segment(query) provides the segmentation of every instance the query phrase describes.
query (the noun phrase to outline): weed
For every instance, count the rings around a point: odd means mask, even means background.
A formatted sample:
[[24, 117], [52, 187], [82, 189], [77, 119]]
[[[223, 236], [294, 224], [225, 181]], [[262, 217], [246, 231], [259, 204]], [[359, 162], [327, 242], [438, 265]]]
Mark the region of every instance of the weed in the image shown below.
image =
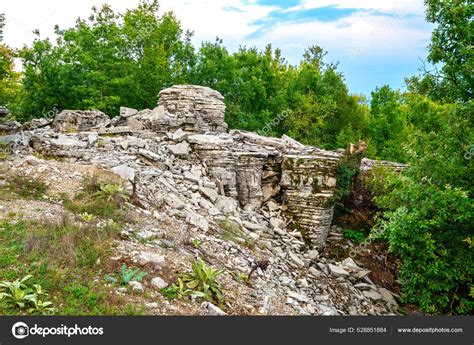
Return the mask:
[[42, 296], [47, 297], [47, 295], [39, 284], [35, 284], [31, 286], [26, 282], [32, 278], [30, 274], [21, 279], [18, 279], [12, 282], [6, 281], [0, 282], [0, 302], [7, 308], [13, 309], [16, 308], [29, 313], [52, 314], [55, 310], [52, 306], [52, 302], [41, 300]]
[[34, 179], [25, 175], [16, 175], [9, 180], [7, 185], [4, 187], [5, 191], [23, 198], [32, 199], [43, 199], [48, 188], [42, 180], [38, 179]]
[[[25, 275], [33, 275], [36, 279], [35, 283], [48, 290], [54, 301], [60, 315], [97, 315], [124, 314], [126, 302], [121, 297], [110, 293], [109, 288], [97, 279], [96, 270], [102, 270], [102, 266], [110, 255], [110, 242], [117, 234], [119, 229], [118, 225], [105, 224], [101, 227], [91, 225], [81, 226], [69, 223], [66, 219], [59, 223], [38, 222], [19, 220], [0, 221], [0, 276], [2, 280], [14, 281], [20, 279]], [[37, 298], [23, 311], [28, 312], [32, 308], [31, 313], [47, 313], [51, 305], [45, 302], [44, 294]], [[14, 308], [10, 305], [0, 309], [4, 314], [18, 314], [19, 307]], [[33, 292], [40, 292], [32, 286]], [[138, 309], [132, 313], [141, 313]]]
[[201, 244], [200, 240], [196, 239], [193, 239], [192, 242], [193, 246], [197, 249], [200, 249], [201, 248]]
[[342, 233], [344, 237], [357, 243], [360, 243], [364, 241], [366, 237], [364, 233], [361, 231], [356, 230], [352, 230], [348, 229], [349, 230], [343, 230]]
[[140, 282], [148, 273], [142, 271], [138, 268], [136, 269], [126, 268], [128, 267], [124, 264], [121, 268], [121, 284], [123, 285], [127, 285], [132, 281]]
[[217, 280], [218, 276], [224, 273], [224, 270], [216, 270], [206, 265], [204, 261], [201, 259], [193, 262], [191, 271], [184, 274], [182, 278], [184, 283], [188, 289], [193, 290], [192, 295], [195, 297], [201, 297], [208, 301], [216, 301], [220, 303], [223, 302], [224, 297], [223, 297], [221, 285]]
[[162, 294], [169, 299], [182, 299], [186, 297], [192, 293], [192, 290], [186, 288], [184, 283], [182, 279], [178, 278], [177, 284], [173, 283], [168, 287], [161, 290]]

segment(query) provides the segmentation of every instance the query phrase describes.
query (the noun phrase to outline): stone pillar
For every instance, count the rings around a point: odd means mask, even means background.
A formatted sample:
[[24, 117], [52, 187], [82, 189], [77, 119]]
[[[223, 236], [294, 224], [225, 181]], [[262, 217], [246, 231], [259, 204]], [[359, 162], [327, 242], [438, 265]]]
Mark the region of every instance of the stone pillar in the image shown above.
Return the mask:
[[263, 199], [262, 186], [262, 177], [263, 167], [267, 159], [268, 155], [264, 153], [250, 152], [238, 152], [234, 154], [237, 183], [238, 199], [242, 208], [246, 210], [251, 211], [261, 207]]
[[188, 138], [188, 142], [191, 143], [193, 149], [197, 154], [200, 160], [204, 163], [207, 168], [209, 177], [215, 182], [221, 195], [230, 197], [237, 198], [237, 189], [235, 165], [235, 158], [231, 149], [233, 145], [233, 139], [223, 139], [213, 135], [193, 135]]
[[319, 248], [323, 246], [329, 231], [332, 220], [334, 208], [333, 194], [336, 186], [336, 179], [334, 175], [339, 160], [343, 156], [335, 152], [321, 151], [316, 154], [306, 155], [287, 155], [283, 156], [281, 185], [284, 190], [283, 198], [284, 202], [288, 207], [288, 212], [293, 221], [290, 226], [300, 231], [308, 245]]

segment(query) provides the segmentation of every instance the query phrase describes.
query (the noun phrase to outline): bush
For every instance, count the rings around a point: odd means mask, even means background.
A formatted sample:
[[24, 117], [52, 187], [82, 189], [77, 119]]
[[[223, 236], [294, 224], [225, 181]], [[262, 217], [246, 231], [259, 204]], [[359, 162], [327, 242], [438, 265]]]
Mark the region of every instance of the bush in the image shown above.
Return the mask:
[[224, 300], [220, 283], [217, 281], [217, 277], [222, 274], [225, 270], [215, 270], [211, 267], [207, 266], [204, 261], [201, 259], [193, 262], [191, 272], [185, 273], [183, 276], [183, 281], [187, 288], [194, 291], [194, 296], [201, 297], [210, 302], [215, 301], [220, 303]]
[[471, 103], [471, 111], [467, 111], [465, 106], [460, 107], [454, 112], [446, 114], [445, 122], [439, 132], [426, 134], [415, 133], [409, 146], [410, 166], [403, 174], [386, 174], [384, 183], [377, 181], [378, 196], [375, 201], [385, 212], [373, 233], [388, 240], [390, 250], [399, 255], [402, 261], [400, 272], [404, 301], [417, 304], [427, 313], [443, 313], [470, 314], [474, 309], [474, 302], [469, 290], [473, 287], [474, 265], [474, 252], [471, 247], [474, 224], [474, 208], [472, 182], [472, 161], [464, 157], [465, 151], [472, 139], [470, 120], [472, 108]]

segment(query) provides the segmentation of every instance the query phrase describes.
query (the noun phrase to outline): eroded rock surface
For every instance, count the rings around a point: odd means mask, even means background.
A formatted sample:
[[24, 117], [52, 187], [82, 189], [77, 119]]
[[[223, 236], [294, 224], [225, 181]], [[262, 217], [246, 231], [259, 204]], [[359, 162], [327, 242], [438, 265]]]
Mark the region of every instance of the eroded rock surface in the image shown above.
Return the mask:
[[[344, 153], [303, 145], [288, 137], [270, 138], [239, 130], [228, 131], [224, 119], [225, 107], [222, 96], [217, 92], [205, 87], [182, 85], [160, 91], [157, 109], [140, 111], [122, 107], [119, 117], [110, 120], [105, 114], [95, 111], [62, 111], [51, 124], [38, 121], [0, 140], [14, 142], [18, 149], [17, 158], [20, 164], [33, 165], [23, 158], [37, 152], [49, 157], [61, 158], [69, 164], [98, 166], [114, 172], [126, 181], [130, 189], [134, 186], [135, 196], [144, 208], [142, 212], [152, 219], [163, 219], [179, 228], [180, 236], [193, 236], [204, 244], [202, 250], [227, 268], [248, 274], [255, 268], [255, 294], [261, 303], [257, 311], [249, 307], [252, 314], [288, 313], [286, 308], [275, 307], [281, 302], [295, 313], [304, 315], [385, 314], [394, 312], [393, 305], [384, 304], [381, 289], [368, 279], [364, 269], [321, 257], [316, 249], [323, 246], [330, 231], [333, 212], [333, 194], [337, 183], [335, 170]], [[173, 262], [160, 253], [160, 246], [171, 246], [162, 240], [138, 252], [139, 245], [135, 242], [123, 242], [118, 247], [122, 253], [138, 253], [134, 258], [138, 263], [159, 268]], [[152, 227], [142, 229], [132, 236], [133, 229], [123, 237], [147, 240], [157, 238], [159, 231]], [[265, 271], [256, 266], [261, 258], [268, 260], [268, 267]], [[162, 287], [166, 284], [161, 280], [155, 278], [154, 285]], [[205, 307], [214, 313], [212, 306]], [[44, 163], [35, 162], [35, 167]]]

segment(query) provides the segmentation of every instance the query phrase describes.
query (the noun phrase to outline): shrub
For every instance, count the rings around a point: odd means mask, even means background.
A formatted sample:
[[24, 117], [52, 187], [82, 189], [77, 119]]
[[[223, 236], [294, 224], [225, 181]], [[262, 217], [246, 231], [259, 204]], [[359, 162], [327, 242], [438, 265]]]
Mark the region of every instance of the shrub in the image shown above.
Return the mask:
[[362, 242], [365, 238], [366, 237], [364, 233], [361, 231], [356, 230], [352, 230], [348, 229], [349, 230], [343, 230], [342, 233], [344, 237], [357, 243], [358, 243]]
[[121, 284], [123, 285], [127, 285], [132, 281], [140, 282], [147, 274], [146, 272], [142, 272], [139, 268], [135, 269], [127, 268], [125, 264], [121, 266]]

